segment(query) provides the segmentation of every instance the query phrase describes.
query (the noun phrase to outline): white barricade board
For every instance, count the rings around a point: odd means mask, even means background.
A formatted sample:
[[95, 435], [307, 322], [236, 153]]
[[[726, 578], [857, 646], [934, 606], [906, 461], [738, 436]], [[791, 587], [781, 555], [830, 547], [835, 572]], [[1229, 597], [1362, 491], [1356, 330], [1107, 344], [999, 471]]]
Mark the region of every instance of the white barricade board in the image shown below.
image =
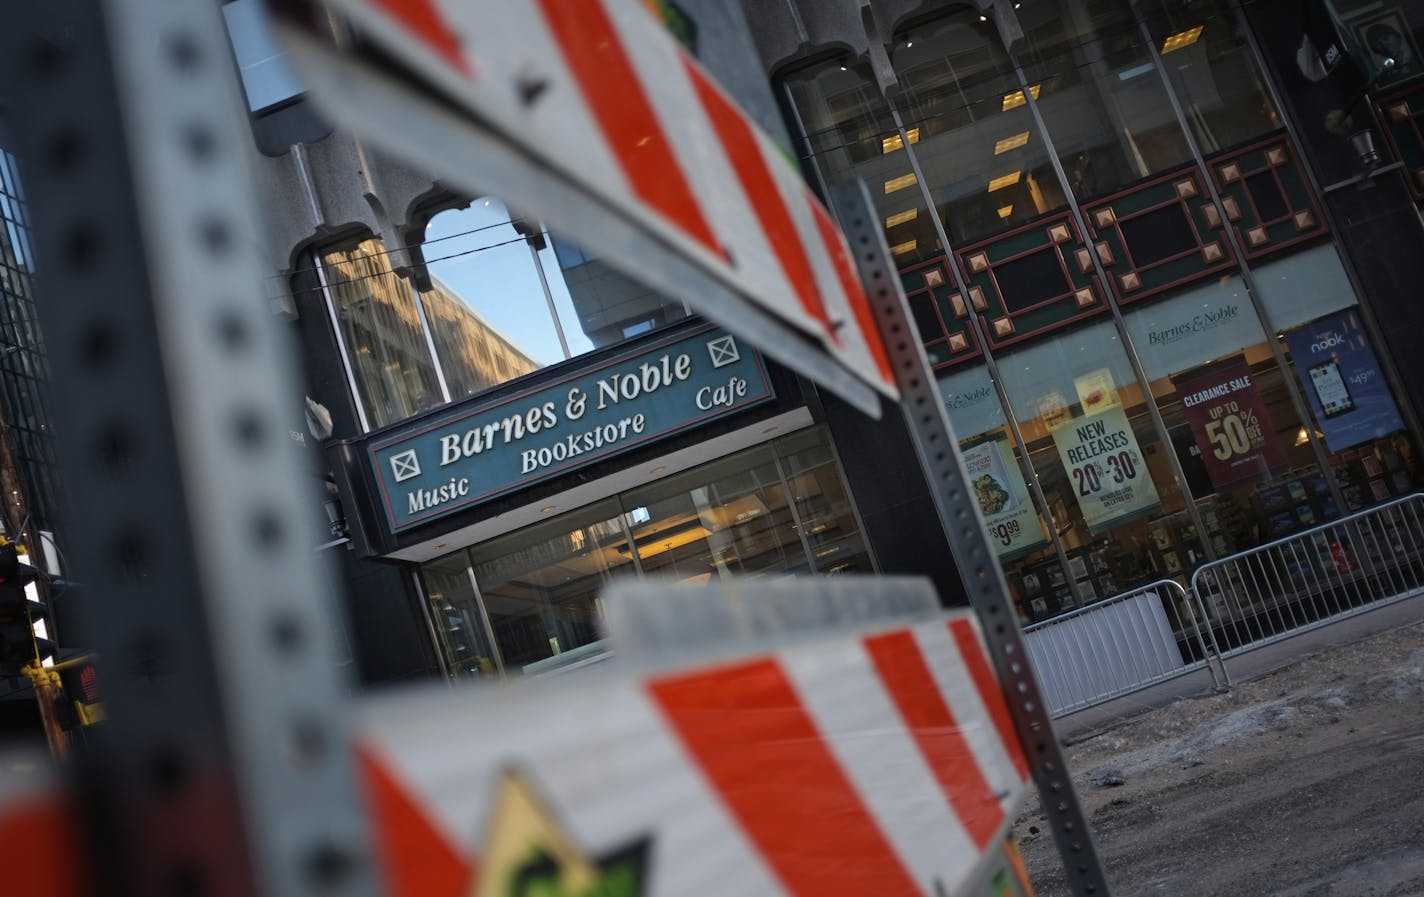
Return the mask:
[[338, 50], [304, 5], [271, 3], [282, 41], [310, 93], [336, 123], [469, 192], [495, 190], [510, 207], [547, 223], [634, 278], [688, 302], [699, 312], [876, 415], [875, 394], [899, 398], [886, 351], [844, 239], [785, 152], [742, 111], [640, 0], [503, 0], [497, 4], [324, 0], [384, 56]]
[[388, 861], [388, 893], [404, 895], [659, 895], [663, 897], [714, 895], [959, 895], [1006, 876], [1003, 839], [1025, 789], [1028, 770], [973, 617], [961, 612], [930, 621], [798, 641], [783, 649], [643, 676], [620, 670], [616, 661], [578, 675], [508, 686], [383, 698], [368, 707], [358, 734], [362, 767], [371, 791], [377, 836]]

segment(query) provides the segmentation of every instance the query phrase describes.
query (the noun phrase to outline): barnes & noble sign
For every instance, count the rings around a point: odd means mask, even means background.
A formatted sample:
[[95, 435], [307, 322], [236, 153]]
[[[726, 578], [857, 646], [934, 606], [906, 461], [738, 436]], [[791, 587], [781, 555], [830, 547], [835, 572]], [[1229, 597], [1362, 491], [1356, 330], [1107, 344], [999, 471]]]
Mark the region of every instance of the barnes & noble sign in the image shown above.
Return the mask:
[[372, 443], [367, 452], [378, 483], [387, 521], [393, 533], [422, 524], [497, 496], [773, 398], [773, 392], [761, 357], [724, 331], [714, 329], [651, 346], [543, 387], [432, 423], [424, 421]]

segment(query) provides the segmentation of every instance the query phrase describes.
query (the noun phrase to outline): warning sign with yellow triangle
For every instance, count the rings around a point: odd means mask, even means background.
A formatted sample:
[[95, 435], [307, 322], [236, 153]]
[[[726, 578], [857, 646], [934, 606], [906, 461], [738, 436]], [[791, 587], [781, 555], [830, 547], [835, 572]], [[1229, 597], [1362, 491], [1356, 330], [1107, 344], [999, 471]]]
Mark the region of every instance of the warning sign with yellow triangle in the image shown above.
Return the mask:
[[505, 772], [497, 785], [481, 867], [469, 897], [640, 897], [644, 895], [649, 842], [645, 839], [597, 858], [589, 855], [575, 844], [527, 781], [519, 772]]

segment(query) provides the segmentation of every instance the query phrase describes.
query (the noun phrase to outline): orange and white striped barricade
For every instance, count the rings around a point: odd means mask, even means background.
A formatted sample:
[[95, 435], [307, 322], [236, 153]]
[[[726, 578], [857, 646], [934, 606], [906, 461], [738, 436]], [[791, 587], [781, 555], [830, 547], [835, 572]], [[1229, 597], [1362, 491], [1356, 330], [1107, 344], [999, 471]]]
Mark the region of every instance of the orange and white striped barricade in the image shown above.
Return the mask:
[[[754, 123], [650, 12], [644, 0], [509, 0], [461, 3], [426, 0], [325, 0], [385, 54], [382, 61], [339, 50], [309, 29], [310, 17], [278, 18], [279, 31], [313, 96], [342, 125], [467, 191], [495, 190], [513, 208], [549, 224], [647, 284], [687, 300], [699, 313], [756, 342], [767, 353], [828, 386], [871, 414], [877, 413], [873, 390], [894, 400], [898, 394], [888, 357], [845, 241], [786, 153]], [[302, 11], [302, 4], [273, 5], [276, 13]], [[404, 66], [398, 78], [388, 76], [390, 58]]]
[[0, 752], [0, 864], [7, 894], [52, 897], [79, 897], [88, 865], [79, 850], [78, 819], [68, 793], [62, 789], [49, 755], [20, 751]]
[[[787, 627], [783, 647], [735, 656], [685, 649], [700, 660], [678, 669], [657, 671], [614, 646], [614, 661], [573, 675], [463, 693], [386, 698], [368, 709], [358, 737], [364, 774], [370, 784], [375, 833], [388, 861], [388, 893], [402, 897], [638, 894], [677, 897], [708, 895], [906, 895], [1013, 894], [1002, 882], [1019, 879], [1004, 851], [1005, 833], [1025, 789], [1028, 770], [972, 615], [927, 609], [908, 621], [903, 614], [854, 628]], [[799, 589], [814, 600], [829, 589], [801, 581], [780, 591]], [[741, 587], [748, 605], [765, 597], [750, 583]], [[708, 629], [706, 613], [684, 624]]]

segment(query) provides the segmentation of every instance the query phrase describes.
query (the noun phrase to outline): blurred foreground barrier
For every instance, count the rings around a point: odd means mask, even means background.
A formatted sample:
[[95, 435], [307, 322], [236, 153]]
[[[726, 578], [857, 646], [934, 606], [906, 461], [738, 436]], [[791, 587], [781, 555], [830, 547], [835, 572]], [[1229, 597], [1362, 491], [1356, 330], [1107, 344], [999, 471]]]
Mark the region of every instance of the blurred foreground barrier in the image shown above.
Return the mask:
[[[363, 704], [354, 749], [386, 896], [455, 897], [785, 895], [921, 895], [925, 897], [1028, 897], [1033, 893], [1007, 831], [1027, 789], [1029, 767], [973, 614], [941, 612], [926, 580], [850, 578], [699, 588], [635, 582], [611, 590], [609, 627], [613, 658], [577, 676], [394, 694]], [[90, 856], [63, 794], [39, 765], [30, 774], [0, 778], [0, 861], [34, 887], [15, 892], [77, 895]]]
[[1424, 588], [1424, 494], [1414, 494], [1202, 566], [1193, 576], [1192, 588], [1205, 612], [1207, 635], [1226, 657], [1419, 592]]
[[[942, 614], [927, 582], [862, 579], [693, 589], [635, 582], [609, 593], [612, 659], [572, 676], [437, 694], [393, 695], [369, 706], [357, 731], [365, 777], [372, 790], [376, 842], [389, 858], [387, 892], [392, 895], [653, 894], [659, 895], [784, 894], [969, 895], [1029, 892], [1003, 843], [1028, 779], [1028, 767], [972, 614]], [[906, 587], [916, 602], [878, 600]]]

